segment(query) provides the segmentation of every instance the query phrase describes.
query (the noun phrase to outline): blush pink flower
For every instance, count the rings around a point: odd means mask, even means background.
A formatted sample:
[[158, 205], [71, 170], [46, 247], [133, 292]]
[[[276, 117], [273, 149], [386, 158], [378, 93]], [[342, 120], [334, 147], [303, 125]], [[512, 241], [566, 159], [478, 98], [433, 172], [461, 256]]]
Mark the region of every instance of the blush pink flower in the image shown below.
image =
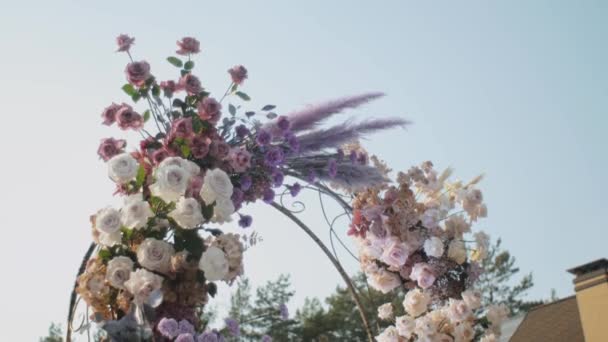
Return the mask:
[[211, 142], [209, 154], [217, 159], [221, 160], [225, 159], [228, 155], [230, 151], [230, 146], [226, 143], [220, 140], [214, 140]]
[[210, 123], [214, 125], [218, 123], [221, 116], [221, 104], [215, 99], [210, 97], [206, 97], [197, 106], [199, 117], [203, 120], [209, 121]]
[[116, 120], [116, 112], [122, 107], [116, 103], [112, 103], [110, 106], [106, 107], [102, 113], [103, 124], [109, 126], [113, 124]]
[[395, 238], [391, 240], [387, 247], [384, 251], [382, 255], [382, 261], [388, 265], [396, 269], [400, 269], [404, 265], [407, 260], [409, 253], [407, 246], [398, 239]]
[[118, 126], [123, 130], [131, 129], [136, 130], [143, 128], [143, 117], [132, 109], [129, 105], [124, 105], [116, 112], [116, 121]]
[[249, 152], [242, 148], [232, 148], [229, 154], [229, 160], [231, 165], [235, 172], [241, 173], [246, 171], [250, 167], [251, 155]]
[[121, 34], [116, 38], [116, 42], [118, 47], [117, 52], [128, 52], [132, 44], [133, 46], [135, 39], [136, 38], [129, 37], [129, 36], [125, 34]]
[[116, 155], [122, 153], [124, 148], [126, 144], [126, 141], [121, 139], [107, 138], [102, 140], [98, 149], [98, 154], [102, 160], [107, 161]]
[[162, 81], [159, 86], [163, 91], [163, 92], [166, 97], [172, 97], [174, 92], [178, 91], [178, 86], [176, 82], [172, 80], [168, 80], [166, 81]]
[[203, 89], [200, 80], [195, 76], [191, 74], [186, 74], [180, 79], [178, 87], [180, 89], [184, 89], [188, 94], [193, 95], [197, 94]]
[[125, 70], [128, 82], [134, 85], [140, 87], [144, 85], [146, 80], [150, 77], [150, 65], [144, 61], [138, 62], [132, 62], [128, 64]]
[[182, 118], [173, 121], [171, 130], [171, 134], [173, 137], [186, 138], [190, 137], [193, 133], [193, 128], [192, 117]]
[[205, 157], [209, 152], [211, 142], [209, 138], [201, 136], [195, 136], [192, 140], [190, 148], [192, 154], [194, 158], [201, 159]]
[[248, 73], [247, 69], [243, 66], [242, 65], [238, 65], [228, 70], [228, 72], [231, 76], [232, 80], [235, 84], [241, 85], [244, 81], [244, 80], [248, 78]]
[[436, 279], [436, 277], [432, 269], [428, 264], [424, 263], [416, 263], [413, 267], [410, 276], [412, 280], [416, 281], [421, 288], [426, 289], [433, 285]]
[[155, 150], [152, 154], [151, 158], [152, 162], [156, 165], [160, 164], [163, 160], [170, 156], [170, 154], [166, 149], [162, 148], [161, 149]]
[[180, 49], [176, 51], [177, 54], [182, 55], [196, 54], [196, 53], [200, 52], [200, 42], [196, 39], [192, 37], [185, 37], [178, 41], [177, 40], [177, 44], [179, 48]]

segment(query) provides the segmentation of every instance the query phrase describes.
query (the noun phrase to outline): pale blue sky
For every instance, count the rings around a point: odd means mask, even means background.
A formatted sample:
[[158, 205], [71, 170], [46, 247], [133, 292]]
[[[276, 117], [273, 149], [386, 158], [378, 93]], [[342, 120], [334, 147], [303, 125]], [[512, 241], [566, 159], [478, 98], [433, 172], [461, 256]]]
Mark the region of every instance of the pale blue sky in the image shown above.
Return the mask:
[[[203, 50], [196, 69], [206, 87], [218, 94], [227, 86], [226, 68], [241, 62], [251, 70], [245, 89], [253, 98], [252, 107], [274, 102], [282, 112], [319, 100], [373, 90], [385, 91], [389, 96], [355, 113], [360, 116], [402, 116], [416, 123], [406, 131], [394, 131], [373, 137], [364, 145], [399, 170], [429, 159], [441, 167], [452, 166], [461, 178], [470, 178], [483, 171], [487, 176], [482, 185], [489, 208], [489, 218], [478, 225], [495, 237], [501, 236], [523, 271], [534, 273], [536, 284], [529, 297], [547, 297], [553, 287], [561, 297], [572, 294], [571, 278], [564, 269], [607, 255], [608, 227], [605, 222], [608, 113], [608, 1], [458, 1], [413, 2], [399, 1], [319, 1], [184, 1], [174, 5], [166, 1], [126, 2], [38, 1], [2, 2], [0, 13], [0, 41], [4, 47], [0, 59], [0, 93], [5, 127], [0, 138], [4, 152], [1, 220], [5, 233], [0, 255], [2, 266], [2, 340], [32, 341], [45, 332], [49, 322], [64, 320], [68, 298], [79, 260], [90, 239], [88, 215], [114, 201], [104, 165], [94, 155], [100, 138], [123, 133], [100, 125], [99, 111], [111, 101], [125, 100], [119, 88], [124, 82], [125, 55], [113, 54], [115, 35], [128, 32], [137, 38], [134, 54], [151, 62], [153, 72], [162, 78], [172, 76], [164, 58], [175, 50], [174, 41], [187, 34], [200, 38]], [[293, 305], [300, 305], [306, 296], [326, 296], [340, 280], [320, 252], [297, 228], [261, 204], [246, 210], [255, 216], [255, 227], [266, 240], [248, 253], [245, 271], [257, 285], [282, 273], [291, 273], [297, 294]], [[318, 218], [319, 211], [312, 205], [306, 217], [323, 237], [327, 233]], [[356, 265], [348, 262], [349, 270], [356, 271]]]

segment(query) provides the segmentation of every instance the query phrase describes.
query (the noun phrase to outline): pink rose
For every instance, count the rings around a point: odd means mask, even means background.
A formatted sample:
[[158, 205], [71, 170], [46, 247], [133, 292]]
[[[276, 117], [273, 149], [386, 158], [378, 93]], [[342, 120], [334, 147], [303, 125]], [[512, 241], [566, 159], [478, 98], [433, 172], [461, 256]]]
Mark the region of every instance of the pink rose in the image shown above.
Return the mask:
[[409, 253], [407, 246], [399, 240], [395, 238], [396, 239], [392, 239], [388, 246], [384, 251], [382, 255], [382, 261], [388, 265], [396, 269], [399, 269], [406, 263]]
[[106, 107], [102, 113], [103, 122], [102, 123], [109, 126], [113, 124], [116, 120], [116, 113], [121, 107], [120, 105], [113, 103], [110, 106]]
[[179, 87], [180, 89], [184, 89], [188, 94], [193, 95], [198, 94], [202, 89], [201, 83], [199, 79], [195, 76], [191, 74], [186, 74], [180, 79], [179, 83]]
[[201, 159], [205, 157], [209, 152], [210, 146], [210, 139], [206, 137], [200, 136], [195, 136], [192, 140], [191, 147], [190, 145], [191, 154], [192, 154], [194, 158]]
[[217, 124], [221, 116], [221, 104], [213, 98], [209, 97], [206, 97], [199, 103], [197, 109], [198, 109], [198, 113], [201, 119], [209, 121], [213, 125]]
[[424, 263], [416, 263], [413, 267], [410, 276], [412, 280], [416, 281], [421, 288], [426, 289], [433, 285], [436, 279], [436, 277], [432, 269], [428, 264]]
[[247, 69], [243, 66], [242, 65], [238, 65], [228, 70], [228, 72], [231, 76], [232, 80], [235, 84], [241, 85], [242, 84], [244, 80], [248, 78], [248, 73]]
[[181, 118], [173, 121], [171, 130], [171, 134], [173, 137], [186, 138], [192, 135], [193, 131], [192, 117], [188, 118]]
[[166, 149], [162, 148], [162, 149], [155, 150], [152, 154], [151, 159], [153, 163], [157, 165], [159, 164], [165, 159], [170, 156], [170, 154]]
[[182, 55], [196, 54], [196, 53], [200, 52], [200, 42], [196, 39], [192, 37], [184, 37], [181, 41], [177, 41], [177, 44], [179, 48], [180, 49], [176, 51], [177, 54]]
[[132, 109], [129, 105], [124, 105], [116, 112], [116, 121], [118, 126], [123, 130], [132, 129], [137, 130], [143, 127], [143, 117]]
[[224, 142], [220, 140], [214, 140], [211, 142], [209, 154], [217, 159], [221, 160], [225, 159], [228, 155], [230, 150], [230, 146]]
[[251, 155], [249, 152], [242, 148], [232, 148], [229, 154], [230, 165], [231, 165], [235, 172], [241, 173], [246, 171], [250, 167]]
[[127, 64], [125, 71], [126, 76], [128, 81], [132, 84], [136, 86], [141, 87], [150, 76], [150, 65], [144, 61], [139, 62], [134, 62]]
[[172, 97], [173, 93], [177, 91], [178, 87], [175, 81], [171, 80], [167, 80], [169, 81], [162, 81], [159, 86], [163, 91], [164, 95], [167, 97]]
[[134, 44], [135, 38], [129, 37], [129, 36], [125, 34], [121, 34], [116, 38], [116, 42], [118, 46], [117, 52], [128, 52], [132, 44], [133, 45]]
[[119, 154], [123, 152], [123, 148], [126, 146], [126, 141], [121, 139], [117, 140], [113, 138], [105, 138], [107, 139], [102, 139], [101, 143], [98, 149], [98, 154], [103, 161], [107, 161], [114, 156]]

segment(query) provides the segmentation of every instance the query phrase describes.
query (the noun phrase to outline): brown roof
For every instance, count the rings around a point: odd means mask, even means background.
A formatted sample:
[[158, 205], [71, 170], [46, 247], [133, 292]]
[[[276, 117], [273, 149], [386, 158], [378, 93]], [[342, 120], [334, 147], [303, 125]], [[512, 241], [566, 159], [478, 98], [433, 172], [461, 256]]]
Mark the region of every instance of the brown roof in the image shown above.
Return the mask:
[[530, 310], [513, 335], [509, 342], [583, 342], [585, 341], [579, 315], [578, 307], [575, 295], [547, 304], [538, 306]]

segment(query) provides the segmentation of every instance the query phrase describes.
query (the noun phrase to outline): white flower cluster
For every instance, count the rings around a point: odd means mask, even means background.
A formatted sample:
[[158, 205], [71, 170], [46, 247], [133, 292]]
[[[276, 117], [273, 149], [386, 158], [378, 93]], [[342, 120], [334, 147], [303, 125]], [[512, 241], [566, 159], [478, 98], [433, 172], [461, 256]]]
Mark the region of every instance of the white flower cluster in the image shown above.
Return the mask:
[[202, 256], [199, 263], [199, 267], [204, 273], [207, 280], [212, 281], [217, 281], [222, 280], [231, 283], [235, 278], [243, 273], [243, 257], [244, 247], [240, 239], [239, 235], [229, 233], [223, 234], [209, 241], [209, 246]]
[[94, 227], [98, 233], [98, 241], [101, 245], [108, 246], [112, 246], [121, 242], [121, 227], [132, 229], [140, 229], [146, 226], [148, 222], [154, 215], [148, 202], [143, 200], [141, 194], [131, 195], [125, 198], [124, 203], [120, 211], [110, 207], [100, 209], [94, 217]]

